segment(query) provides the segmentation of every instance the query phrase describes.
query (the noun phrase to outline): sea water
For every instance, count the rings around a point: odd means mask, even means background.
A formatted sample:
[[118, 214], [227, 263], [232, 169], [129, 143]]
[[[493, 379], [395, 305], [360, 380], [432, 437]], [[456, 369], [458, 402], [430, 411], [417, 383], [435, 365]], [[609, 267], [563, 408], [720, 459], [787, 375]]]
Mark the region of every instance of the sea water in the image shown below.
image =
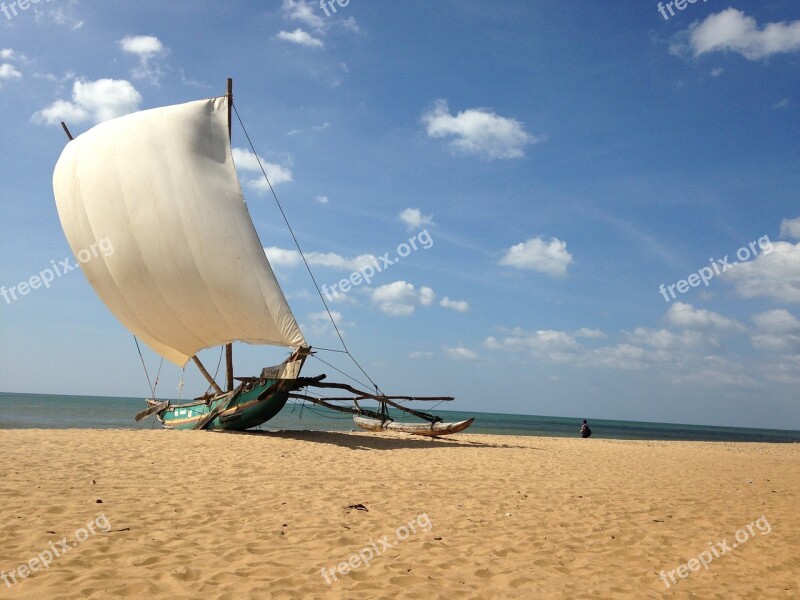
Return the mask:
[[[161, 427], [156, 419], [151, 417], [139, 423], [134, 422], [134, 416], [146, 407], [144, 400], [139, 398], [92, 397], [7, 393], [0, 392], [0, 429], [21, 428], [62, 429], [68, 428], [87, 429], [148, 429]], [[656, 440], [764, 442], [800, 442], [800, 431], [655, 423], [593, 419], [589, 422], [594, 438]], [[436, 408], [435, 413], [448, 422], [476, 417], [476, 421], [466, 433], [479, 433], [503, 435], [578, 437], [581, 419], [561, 417], [449, 411]], [[290, 403], [274, 418], [261, 426], [261, 430], [296, 430], [349, 431], [355, 428], [351, 416], [314, 405]], [[403, 421], [419, 421], [411, 416], [392, 412], [392, 416]]]

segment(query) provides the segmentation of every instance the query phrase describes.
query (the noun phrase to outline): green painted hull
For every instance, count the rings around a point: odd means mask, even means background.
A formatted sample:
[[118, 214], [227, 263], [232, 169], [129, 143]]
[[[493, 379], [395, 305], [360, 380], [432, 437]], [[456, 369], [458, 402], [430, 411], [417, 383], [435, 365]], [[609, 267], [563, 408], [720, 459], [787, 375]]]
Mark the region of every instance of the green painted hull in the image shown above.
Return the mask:
[[[241, 392], [230, 405], [212, 420], [205, 428], [211, 430], [226, 430], [241, 431], [256, 427], [277, 415], [287, 402], [289, 391], [286, 387], [282, 390], [265, 394], [269, 387], [277, 383], [277, 379], [266, 379], [250, 389]], [[207, 403], [202, 401], [170, 406], [157, 416], [164, 427], [170, 429], [194, 429], [210, 413], [216, 409], [218, 405], [227, 403], [230, 395], [223, 395]]]

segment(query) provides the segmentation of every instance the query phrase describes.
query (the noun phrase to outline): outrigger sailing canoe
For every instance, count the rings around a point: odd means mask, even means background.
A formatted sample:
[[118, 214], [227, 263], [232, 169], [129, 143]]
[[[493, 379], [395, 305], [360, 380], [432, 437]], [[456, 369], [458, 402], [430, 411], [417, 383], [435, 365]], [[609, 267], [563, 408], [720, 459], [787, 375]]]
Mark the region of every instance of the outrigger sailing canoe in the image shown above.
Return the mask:
[[[192, 402], [179, 404], [150, 398], [136, 421], [154, 414], [167, 429], [245, 430], [260, 425], [277, 415], [291, 397], [353, 414], [358, 426], [374, 431], [376, 420], [383, 429], [437, 436], [465, 429], [473, 420], [448, 425], [432, 414], [408, 408], [401, 403], [412, 400], [449, 401], [452, 397], [409, 397], [367, 393], [345, 384], [322, 382], [326, 375], [299, 377], [306, 359], [314, 353], [300, 329], [268, 261], [248, 211], [234, 166], [231, 147], [232, 80], [228, 80], [228, 93], [224, 96], [138, 112], [103, 122], [74, 139], [63, 122], [69, 140], [55, 168], [53, 182], [58, 215], [69, 244], [75, 254], [103, 242], [114, 250], [83, 264], [82, 269], [97, 295], [127, 329], [163, 358], [183, 368], [192, 360], [209, 383], [209, 393]], [[292, 352], [282, 364], [263, 369], [258, 377], [233, 378], [232, 344], [236, 342], [287, 347]], [[200, 350], [217, 346], [225, 346], [227, 377], [224, 391], [196, 357]], [[388, 416], [387, 405], [426, 420], [419, 430], [393, 422]], [[308, 395], [310, 388], [343, 389], [349, 396], [330, 398]], [[361, 407], [358, 400], [377, 401], [378, 412]]]

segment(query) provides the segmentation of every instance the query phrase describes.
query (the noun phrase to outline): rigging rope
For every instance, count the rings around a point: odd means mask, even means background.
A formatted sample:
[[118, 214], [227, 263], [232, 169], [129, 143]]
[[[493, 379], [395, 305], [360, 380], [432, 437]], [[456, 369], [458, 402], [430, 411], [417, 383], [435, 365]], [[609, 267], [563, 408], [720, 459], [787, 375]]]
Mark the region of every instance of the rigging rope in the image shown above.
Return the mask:
[[235, 104], [231, 101], [230, 103], [237, 117], [237, 119], [243, 131], [265, 179], [297, 248], [316, 289], [345, 352], [350, 357], [353, 362], [372, 384], [379, 394], [383, 395], [378, 386], [350, 352], [336, 323], [332, 315], [327, 303], [313, 274], [291, 226], [262, 164], [259, 156], [243, 123]]
[[351, 376], [345, 372], [339, 369], [333, 365], [313, 354], [311, 356], [316, 359], [333, 369], [337, 371], [341, 374], [362, 386], [368, 388], [369, 386], [361, 381]]
[[[224, 344], [220, 348], [220, 354], [217, 367], [216, 368], [214, 375], [212, 379], [215, 381], [219, 372], [223, 355], [225, 348]], [[212, 387], [211, 383], [208, 387], [205, 393], [209, 393]]]
[[155, 391], [150, 379], [143, 357], [136, 335], [133, 335], [137, 349], [147, 380], [151, 392], [151, 396], [155, 401]]
[[338, 353], [347, 353], [345, 350], [331, 349], [314, 346], [314, 350], [317, 351], [324, 351]]
[[160, 377], [160, 375], [163, 365], [164, 359], [162, 356], [159, 366], [153, 387], [153, 392], [154, 398], [155, 400], [155, 392], [157, 389]]

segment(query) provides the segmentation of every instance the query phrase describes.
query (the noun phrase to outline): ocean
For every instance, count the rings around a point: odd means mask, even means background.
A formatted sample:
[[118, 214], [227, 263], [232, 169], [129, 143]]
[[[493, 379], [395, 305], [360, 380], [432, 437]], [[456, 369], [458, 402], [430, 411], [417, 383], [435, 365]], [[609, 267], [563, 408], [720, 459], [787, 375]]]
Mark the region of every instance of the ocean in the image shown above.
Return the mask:
[[[137, 424], [133, 417], [146, 406], [141, 398], [88, 397], [8, 393], [0, 392], [0, 429], [32, 428], [53, 429], [147, 429], [160, 427], [154, 417]], [[595, 438], [639, 440], [664, 440], [795, 443], [800, 442], [800, 431], [655, 423], [611, 420], [592, 419], [588, 422]], [[441, 410], [434, 411], [446, 421], [458, 421], [474, 416], [477, 420], [466, 433], [533, 436], [578, 437], [581, 420], [575, 418], [453, 411]], [[355, 428], [350, 416], [316, 406], [288, 404], [278, 416], [263, 425], [261, 430], [298, 430], [349, 431]]]

